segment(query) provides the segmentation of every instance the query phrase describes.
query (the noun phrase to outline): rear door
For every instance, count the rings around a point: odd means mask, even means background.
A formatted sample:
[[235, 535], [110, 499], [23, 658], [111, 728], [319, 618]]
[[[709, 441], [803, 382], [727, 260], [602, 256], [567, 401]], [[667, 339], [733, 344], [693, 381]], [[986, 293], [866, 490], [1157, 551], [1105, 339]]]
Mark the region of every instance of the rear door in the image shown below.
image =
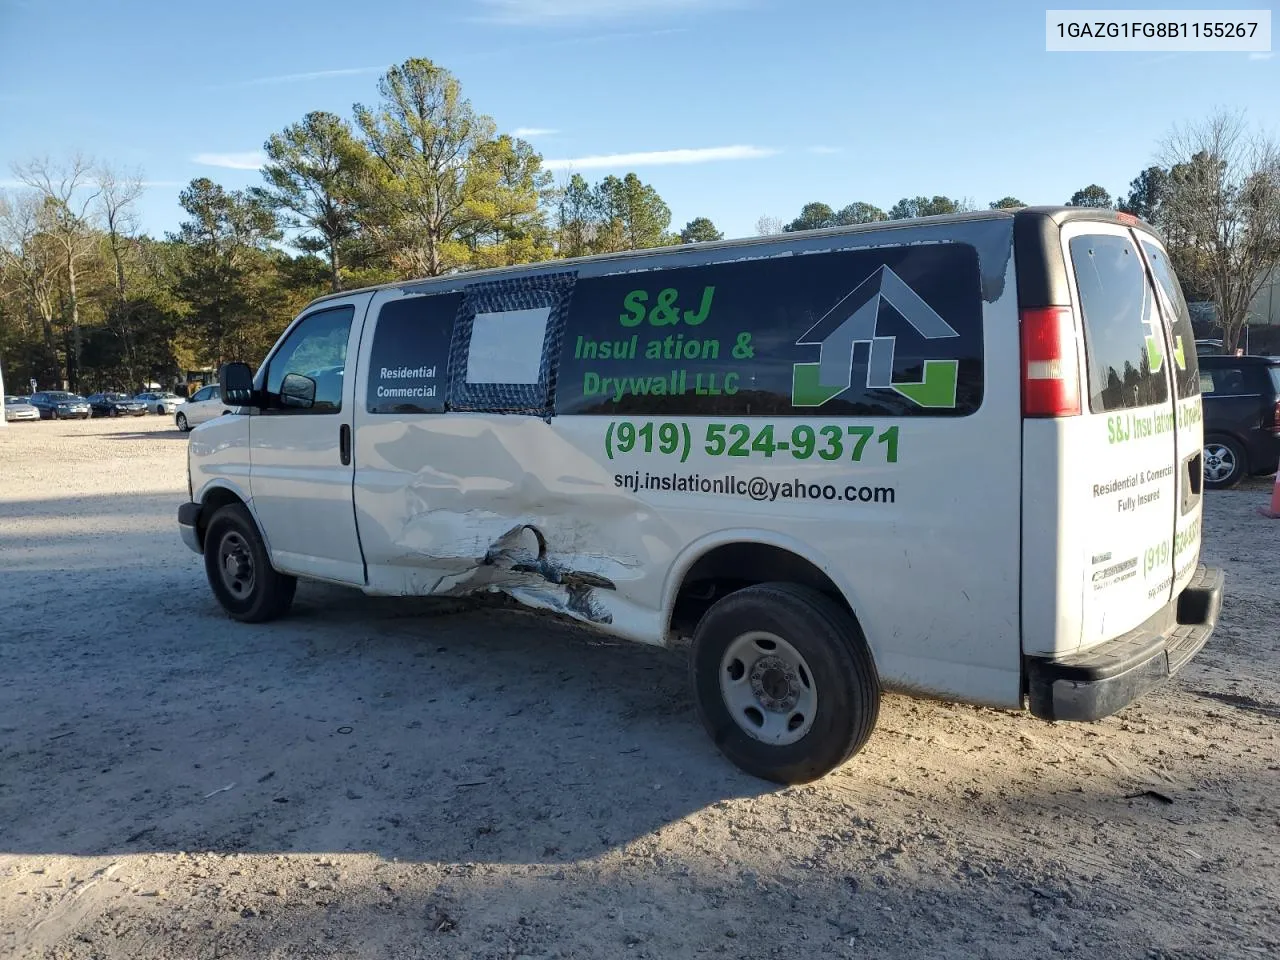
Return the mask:
[[189, 426], [193, 427], [205, 422], [221, 414], [222, 409], [218, 395], [218, 388], [215, 384], [201, 389], [194, 394], [188, 404], [184, 405], [183, 412]]
[[1176, 412], [1176, 507], [1171, 551], [1174, 565], [1172, 592], [1176, 597], [1192, 578], [1199, 561], [1204, 468], [1203, 445], [1203, 417], [1198, 359], [1194, 346], [1194, 335], [1189, 310], [1166, 251], [1152, 236], [1135, 231], [1156, 296], [1157, 306], [1164, 319], [1168, 341], [1166, 353]]
[[1062, 237], [1076, 311], [1083, 327], [1085, 354], [1082, 415], [1067, 427], [1082, 432], [1070, 446], [1081, 454], [1079, 463], [1066, 463], [1074, 493], [1068, 515], [1083, 528], [1081, 647], [1088, 648], [1140, 625], [1170, 600], [1173, 582], [1173, 536], [1178, 508], [1177, 449], [1169, 338], [1134, 232], [1119, 224], [1074, 221], [1063, 226]]

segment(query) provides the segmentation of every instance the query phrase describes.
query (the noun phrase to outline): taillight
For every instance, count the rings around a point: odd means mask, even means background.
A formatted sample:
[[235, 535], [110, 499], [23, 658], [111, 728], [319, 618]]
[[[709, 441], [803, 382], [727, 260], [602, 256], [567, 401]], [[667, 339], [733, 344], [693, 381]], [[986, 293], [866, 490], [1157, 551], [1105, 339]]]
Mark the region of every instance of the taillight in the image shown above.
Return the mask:
[[1280, 398], [1278, 398], [1275, 403], [1273, 411], [1273, 418], [1272, 431], [1275, 436], [1280, 437]]
[[1023, 308], [1020, 313], [1022, 366], [1022, 396], [1023, 416], [1031, 418], [1076, 416], [1081, 413], [1078, 363], [1072, 308], [1064, 306]]

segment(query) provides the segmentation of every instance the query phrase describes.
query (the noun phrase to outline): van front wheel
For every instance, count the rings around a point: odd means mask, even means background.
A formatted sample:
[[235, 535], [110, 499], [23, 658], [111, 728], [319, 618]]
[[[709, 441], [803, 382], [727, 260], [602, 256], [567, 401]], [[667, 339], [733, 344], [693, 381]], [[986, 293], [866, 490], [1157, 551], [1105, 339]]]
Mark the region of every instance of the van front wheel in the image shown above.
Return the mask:
[[709, 609], [695, 631], [692, 658], [693, 680], [699, 715], [714, 741], [730, 760], [749, 774], [783, 784], [805, 783], [820, 778], [852, 757], [868, 740], [878, 717], [880, 690], [878, 675], [862, 632], [853, 617], [830, 598], [810, 588], [788, 583], [770, 583], [751, 586], [730, 594]]
[[225, 611], [234, 619], [251, 623], [264, 622], [282, 616], [291, 605], [296, 588], [296, 578], [277, 572], [270, 563], [264, 543], [250, 514], [242, 504], [234, 503], [219, 508], [210, 520], [205, 534], [204, 553], [206, 572], [212, 591]]

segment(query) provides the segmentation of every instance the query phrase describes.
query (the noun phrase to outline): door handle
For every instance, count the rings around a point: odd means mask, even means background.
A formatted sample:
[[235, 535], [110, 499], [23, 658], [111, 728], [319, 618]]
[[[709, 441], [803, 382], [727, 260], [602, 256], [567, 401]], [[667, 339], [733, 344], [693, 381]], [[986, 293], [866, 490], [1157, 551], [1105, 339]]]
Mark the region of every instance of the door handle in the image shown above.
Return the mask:
[[340, 459], [343, 466], [351, 464], [351, 429], [349, 425], [344, 423], [340, 427], [339, 443], [340, 449]]

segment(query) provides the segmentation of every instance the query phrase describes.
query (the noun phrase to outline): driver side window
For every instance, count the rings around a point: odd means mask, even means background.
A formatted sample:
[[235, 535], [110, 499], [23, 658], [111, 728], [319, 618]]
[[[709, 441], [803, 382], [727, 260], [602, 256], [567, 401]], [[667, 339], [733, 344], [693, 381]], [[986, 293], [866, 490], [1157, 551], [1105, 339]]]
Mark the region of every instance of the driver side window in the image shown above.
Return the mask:
[[[349, 334], [354, 315], [354, 306], [347, 305], [314, 313], [307, 316], [293, 329], [269, 363], [264, 387], [273, 412], [335, 413], [341, 411], [343, 383]], [[287, 393], [300, 396], [299, 384], [309, 393], [308, 381], [314, 384], [314, 402], [303, 408], [295, 403], [282, 403], [281, 396], [286, 378], [292, 374]]]

